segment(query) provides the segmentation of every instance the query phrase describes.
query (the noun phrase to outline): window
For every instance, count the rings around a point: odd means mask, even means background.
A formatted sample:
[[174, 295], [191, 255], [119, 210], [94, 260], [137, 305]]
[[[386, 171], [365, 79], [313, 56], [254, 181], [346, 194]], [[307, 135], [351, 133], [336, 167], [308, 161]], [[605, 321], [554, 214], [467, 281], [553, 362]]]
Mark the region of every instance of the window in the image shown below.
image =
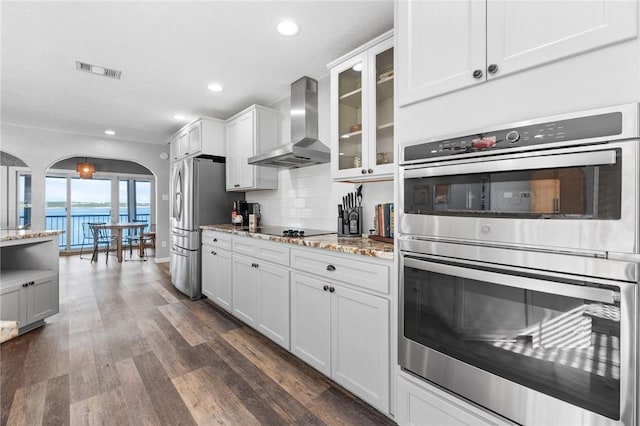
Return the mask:
[[120, 179], [119, 184], [119, 207], [120, 221], [125, 221], [134, 220], [150, 222], [151, 212], [151, 181], [147, 180], [133, 179]]
[[145, 220], [151, 224], [153, 196], [153, 183], [151, 179], [118, 177], [110, 173], [102, 173], [92, 179], [81, 179], [74, 173], [52, 171], [46, 178], [45, 199], [46, 203], [45, 218], [45, 229], [56, 229], [66, 231], [60, 237], [59, 248], [64, 251], [76, 250], [80, 248], [83, 239], [82, 222], [127, 222], [134, 219]]

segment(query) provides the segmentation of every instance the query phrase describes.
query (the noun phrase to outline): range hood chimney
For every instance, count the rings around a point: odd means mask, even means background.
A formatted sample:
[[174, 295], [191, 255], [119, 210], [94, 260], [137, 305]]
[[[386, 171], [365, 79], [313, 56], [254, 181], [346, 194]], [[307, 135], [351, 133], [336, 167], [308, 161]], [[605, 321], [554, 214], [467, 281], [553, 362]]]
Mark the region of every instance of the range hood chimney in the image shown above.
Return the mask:
[[282, 168], [298, 168], [330, 162], [330, 151], [328, 147], [318, 140], [318, 82], [310, 77], [304, 77], [291, 84], [291, 110], [290, 114], [291, 130], [291, 143], [287, 144], [249, 158], [248, 163], [254, 165]]

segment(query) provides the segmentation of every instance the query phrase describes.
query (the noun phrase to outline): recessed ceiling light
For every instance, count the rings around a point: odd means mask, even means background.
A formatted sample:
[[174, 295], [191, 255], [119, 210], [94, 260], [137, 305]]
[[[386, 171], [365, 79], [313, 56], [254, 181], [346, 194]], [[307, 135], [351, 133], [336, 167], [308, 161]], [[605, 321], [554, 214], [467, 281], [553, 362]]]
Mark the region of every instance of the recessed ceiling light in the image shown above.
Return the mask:
[[356, 64], [352, 67], [352, 69], [353, 71], [360, 72], [362, 71], [362, 68], [363, 66], [361, 62]]
[[177, 114], [173, 116], [173, 118], [180, 121], [184, 121], [185, 120], [185, 116], [183, 115]]
[[295, 22], [288, 20], [280, 20], [276, 25], [277, 31], [282, 35], [287, 36], [291, 36], [296, 35], [299, 31], [299, 27]]
[[104, 133], [111, 136], [116, 135], [116, 132], [112, 130], [105, 130]]
[[219, 92], [223, 91], [223, 87], [220, 84], [214, 83], [208, 85], [208, 89], [214, 92]]

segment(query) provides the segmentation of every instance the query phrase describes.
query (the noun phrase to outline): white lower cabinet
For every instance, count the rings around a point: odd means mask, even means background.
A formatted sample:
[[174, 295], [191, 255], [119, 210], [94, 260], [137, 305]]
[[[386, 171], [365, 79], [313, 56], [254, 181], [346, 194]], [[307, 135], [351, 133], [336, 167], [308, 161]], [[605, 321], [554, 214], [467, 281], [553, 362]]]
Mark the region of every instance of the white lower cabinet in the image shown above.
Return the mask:
[[292, 272], [291, 279], [291, 352], [327, 376], [331, 376], [331, 295], [323, 287], [329, 285], [325, 282], [309, 276]]
[[256, 318], [258, 310], [258, 281], [257, 272], [254, 267], [255, 263], [252, 259], [236, 254], [232, 259], [234, 283], [233, 288], [233, 314], [244, 322], [256, 329]]
[[227, 311], [232, 312], [232, 255], [229, 251], [203, 244], [202, 255], [202, 293], [219, 306]]
[[58, 274], [53, 275], [50, 271], [29, 270], [18, 270], [14, 271], [3, 271], [2, 282], [0, 289], [0, 320], [17, 321], [20, 329], [42, 320], [59, 312], [59, 293]]
[[291, 276], [292, 290], [291, 309], [292, 315], [292, 335], [291, 340], [292, 352], [370, 404], [385, 412], [389, 412], [389, 303], [387, 299], [351, 289], [320, 277], [316, 278], [302, 273], [292, 272]]
[[234, 254], [232, 262], [233, 268], [233, 314], [240, 319], [288, 350], [290, 346], [289, 317], [289, 271], [285, 268], [270, 264], [261, 260], [237, 254]]
[[248, 325], [291, 352], [365, 401], [385, 413], [390, 414], [390, 358], [391, 354], [390, 327], [389, 273], [391, 262], [357, 255], [333, 254], [323, 249], [293, 248], [287, 244], [234, 235], [230, 238], [224, 233], [205, 231], [203, 235], [202, 256], [202, 292], [214, 302]]
[[513, 426], [513, 424], [478, 408], [443, 391], [401, 371], [397, 377], [396, 386], [397, 397], [395, 421], [401, 426]]

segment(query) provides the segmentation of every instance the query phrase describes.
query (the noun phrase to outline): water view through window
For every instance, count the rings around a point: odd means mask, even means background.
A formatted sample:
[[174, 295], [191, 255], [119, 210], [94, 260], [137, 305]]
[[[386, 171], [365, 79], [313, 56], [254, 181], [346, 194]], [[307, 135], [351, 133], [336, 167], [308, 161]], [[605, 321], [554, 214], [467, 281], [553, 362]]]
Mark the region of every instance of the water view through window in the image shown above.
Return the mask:
[[[81, 179], [74, 177], [46, 177], [46, 207], [45, 214], [46, 218], [45, 229], [60, 229], [66, 232], [60, 236], [59, 246], [62, 250], [77, 249], [81, 246], [83, 239], [82, 223], [111, 222], [124, 222], [135, 219], [149, 221], [150, 213], [151, 183], [147, 181], [100, 179]], [[118, 198], [112, 202], [112, 184], [118, 184]], [[133, 199], [134, 204], [128, 203]], [[112, 214], [118, 215], [112, 218]]]

